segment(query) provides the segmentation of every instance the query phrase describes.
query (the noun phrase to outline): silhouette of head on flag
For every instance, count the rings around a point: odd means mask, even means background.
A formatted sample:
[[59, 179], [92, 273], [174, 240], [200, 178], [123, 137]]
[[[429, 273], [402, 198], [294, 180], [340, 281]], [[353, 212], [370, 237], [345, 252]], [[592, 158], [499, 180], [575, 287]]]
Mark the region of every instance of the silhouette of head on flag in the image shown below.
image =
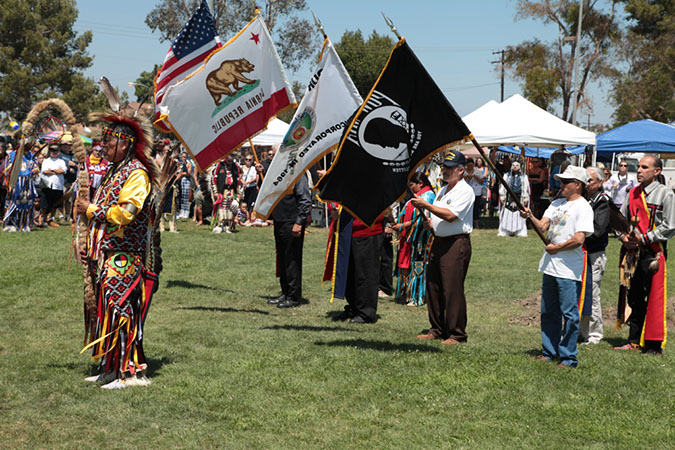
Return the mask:
[[383, 148], [389, 148], [398, 149], [401, 144], [408, 144], [408, 133], [406, 128], [394, 123], [387, 119], [383, 118], [374, 118], [367, 123], [364, 138], [367, 143], [380, 146]]

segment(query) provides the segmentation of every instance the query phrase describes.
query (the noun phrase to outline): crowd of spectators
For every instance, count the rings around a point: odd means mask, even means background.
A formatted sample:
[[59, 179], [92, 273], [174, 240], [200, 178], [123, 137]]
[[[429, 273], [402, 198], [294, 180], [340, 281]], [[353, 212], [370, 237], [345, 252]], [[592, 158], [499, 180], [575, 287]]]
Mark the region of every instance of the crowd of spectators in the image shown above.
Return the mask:
[[[30, 191], [30, 223], [21, 231], [49, 227], [58, 227], [73, 221], [73, 202], [78, 190], [77, 176], [78, 165], [72, 152], [72, 136], [67, 131], [60, 139], [50, 142], [38, 141], [25, 152], [21, 174], [30, 173], [31, 182]], [[178, 232], [177, 219], [190, 219], [198, 225], [214, 225], [213, 214], [217, 218], [218, 196], [218, 185], [213, 183], [215, 168], [199, 174], [189, 154], [169, 140], [163, 140], [156, 144], [152, 154], [160, 168], [168, 157], [175, 159], [177, 175], [173, 184], [169, 189], [169, 198], [162, 213], [160, 229], [165, 230], [165, 221], [169, 223], [169, 231]], [[252, 213], [262, 181], [275, 150], [262, 151], [263, 172], [259, 173], [255, 168], [255, 158], [251, 151], [240, 151], [234, 159], [231, 155], [227, 161], [237, 175], [228, 181], [233, 193], [229, 206], [232, 210], [232, 230], [238, 226], [249, 227], [269, 226], [271, 222], [254, 217]], [[19, 231], [15, 227], [9, 226], [5, 214], [12, 201], [7, 195], [10, 190], [8, 185], [16, 152], [9, 143], [1, 142], [0, 147], [0, 217], [5, 231]], [[102, 147], [95, 140], [87, 149], [87, 166], [90, 182], [90, 198], [94, 195], [108, 169], [108, 163], [102, 156]]]

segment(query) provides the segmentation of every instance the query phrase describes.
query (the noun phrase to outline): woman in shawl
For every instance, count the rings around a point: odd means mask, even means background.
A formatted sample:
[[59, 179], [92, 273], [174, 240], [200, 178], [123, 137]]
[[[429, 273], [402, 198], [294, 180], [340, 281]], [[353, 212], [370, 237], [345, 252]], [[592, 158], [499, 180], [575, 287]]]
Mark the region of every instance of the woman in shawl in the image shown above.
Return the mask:
[[[396, 292], [396, 298], [410, 306], [419, 306], [425, 304], [426, 282], [426, 262], [431, 240], [431, 233], [423, 228], [424, 217], [409, 201], [399, 216], [399, 222], [393, 226], [394, 231], [399, 232], [397, 265], [395, 270], [398, 277]], [[430, 203], [434, 202], [435, 196], [427, 176], [420, 172], [416, 172], [409, 180], [410, 189], [414, 194]]]

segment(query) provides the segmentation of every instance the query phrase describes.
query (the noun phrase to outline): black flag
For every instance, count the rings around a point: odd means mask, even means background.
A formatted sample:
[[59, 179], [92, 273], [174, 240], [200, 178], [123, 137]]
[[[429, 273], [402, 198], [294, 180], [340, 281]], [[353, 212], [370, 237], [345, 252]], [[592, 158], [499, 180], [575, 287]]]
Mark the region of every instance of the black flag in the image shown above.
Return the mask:
[[402, 37], [394, 48], [377, 82], [364, 102], [352, 117], [341, 139], [336, 160], [326, 175], [316, 185], [321, 200], [337, 202], [366, 224], [373, 224], [378, 216], [393, 203], [405, 195], [409, 178], [420, 164], [437, 152], [449, 149], [457, 143], [469, 138], [471, 133]]

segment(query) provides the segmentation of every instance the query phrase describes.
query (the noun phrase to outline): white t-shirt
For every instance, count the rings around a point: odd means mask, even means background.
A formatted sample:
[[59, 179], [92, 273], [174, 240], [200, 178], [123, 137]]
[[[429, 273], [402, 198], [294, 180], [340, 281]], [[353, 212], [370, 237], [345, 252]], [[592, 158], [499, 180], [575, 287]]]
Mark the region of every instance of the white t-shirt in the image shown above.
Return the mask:
[[616, 205], [622, 205], [626, 200], [628, 193], [625, 188], [631, 189], [637, 185], [637, 181], [632, 175], [628, 173], [624, 176], [620, 176], [618, 173], [611, 176], [607, 184], [606, 189], [611, 196], [613, 201]]
[[[473, 190], [475, 196], [481, 196], [482, 192], [482, 187], [483, 185], [476, 180], [476, 179], [472, 177], [469, 181], [466, 181]], [[470, 174], [466, 173], [463, 175], [471, 175], [482, 174], [482, 173], [481, 169], [474, 169], [474, 171]]]
[[[594, 215], [592, 208], [585, 198], [581, 197], [579, 199], [568, 202], [565, 198], [554, 200], [545, 212], [543, 217], [550, 219], [550, 225], [548, 231], [548, 240], [554, 244], [561, 244], [569, 240], [576, 232], [584, 232], [587, 238], [593, 233], [594, 229], [593, 223]], [[539, 271], [554, 277], [581, 281], [582, 277], [584, 258], [582, 247], [580, 246], [574, 249], [562, 251], [552, 255], [545, 251], [544, 252], [539, 265]]]
[[[42, 173], [46, 170], [56, 170], [60, 169], [67, 170], [65, 161], [59, 158], [48, 158], [43, 161], [41, 169]], [[59, 190], [64, 190], [64, 175], [62, 174], [54, 175], [45, 175], [47, 187], [50, 189]]]
[[251, 166], [252, 167], [248, 168], [247, 169], [245, 165], [242, 169], [243, 174], [242, 179], [243, 185], [246, 187], [250, 187], [255, 186], [255, 182], [257, 173], [255, 167]]
[[433, 231], [436, 236], [443, 237], [471, 233], [473, 228], [473, 209], [475, 198], [473, 189], [462, 178], [449, 192], [447, 185], [440, 190], [433, 204], [433, 205], [441, 208], [448, 209], [458, 218], [451, 222], [446, 221], [438, 217], [432, 213], [430, 215]]

